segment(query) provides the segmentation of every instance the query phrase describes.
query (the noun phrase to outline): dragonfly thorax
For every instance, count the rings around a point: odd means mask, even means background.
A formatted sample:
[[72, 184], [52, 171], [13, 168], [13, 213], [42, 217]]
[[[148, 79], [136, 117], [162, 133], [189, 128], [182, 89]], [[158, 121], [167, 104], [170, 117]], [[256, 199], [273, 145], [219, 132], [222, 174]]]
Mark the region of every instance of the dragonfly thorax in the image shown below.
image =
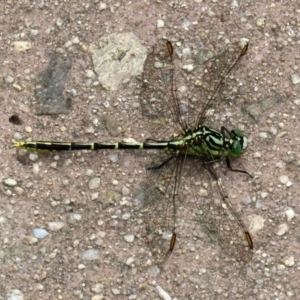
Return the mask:
[[219, 159], [223, 157], [230, 156], [236, 157], [242, 154], [247, 146], [247, 139], [239, 130], [235, 129], [230, 132], [222, 126], [221, 132], [209, 127], [205, 126], [199, 126], [197, 130], [186, 130], [184, 138], [182, 142], [182, 150], [189, 155], [195, 156], [199, 156], [211, 157], [212, 160]]

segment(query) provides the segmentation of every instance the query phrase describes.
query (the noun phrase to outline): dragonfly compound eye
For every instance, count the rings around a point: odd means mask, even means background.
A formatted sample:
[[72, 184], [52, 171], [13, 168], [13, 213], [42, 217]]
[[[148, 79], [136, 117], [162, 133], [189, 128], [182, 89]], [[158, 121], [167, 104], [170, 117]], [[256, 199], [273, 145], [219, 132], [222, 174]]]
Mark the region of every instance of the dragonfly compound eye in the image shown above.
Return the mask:
[[231, 155], [234, 157], [235, 157], [239, 156], [242, 152], [243, 148], [242, 150], [242, 146], [240, 140], [235, 140], [232, 145], [231, 151]]

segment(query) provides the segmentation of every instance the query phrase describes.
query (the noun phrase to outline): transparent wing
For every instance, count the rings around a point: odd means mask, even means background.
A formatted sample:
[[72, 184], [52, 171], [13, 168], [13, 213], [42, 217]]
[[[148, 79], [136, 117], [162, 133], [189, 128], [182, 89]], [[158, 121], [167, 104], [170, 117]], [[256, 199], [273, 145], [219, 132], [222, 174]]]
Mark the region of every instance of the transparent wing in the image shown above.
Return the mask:
[[140, 95], [140, 101], [143, 115], [152, 120], [154, 127], [152, 134], [153, 138], [169, 139], [172, 134], [181, 132], [185, 129], [196, 128], [204, 123], [208, 112], [212, 108], [217, 107], [221, 100], [220, 93], [223, 89], [225, 85], [226, 78], [241, 58], [247, 52], [248, 44], [244, 44], [243, 47], [238, 43], [232, 45], [221, 53], [210, 58], [206, 58], [205, 64], [196, 55], [193, 60], [194, 64], [193, 70], [190, 70], [179, 61], [173, 57], [173, 45], [165, 39], [161, 39], [151, 48], [144, 65], [143, 78], [143, 83]]
[[173, 48], [170, 42], [164, 39], [161, 39], [151, 48], [144, 64], [143, 81], [140, 97], [140, 101], [142, 112], [142, 114], [152, 121], [151, 125], [152, 131], [152, 138], [165, 140], [170, 138], [174, 132], [178, 132], [179, 120], [179, 105], [177, 101], [176, 92], [174, 84]]
[[199, 80], [200, 77], [196, 74], [194, 83], [195, 87], [193, 90], [193, 94], [197, 95], [202, 98], [202, 105], [201, 109], [195, 109], [195, 118], [192, 122], [196, 122], [192, 124], [197, 127], [205, 122], [207, 115], [208, 110], [217, 107], [222, 97], [221, 93], [226, 85], [225, 83], [226, 79], [230, 73], [237, 64], [243, 55], [244, 56], [246, 54], [248, 47], [247, 43], [242, 46], [238, 43], [232, 45], [220, 54], [209, 60], [202, 71], [202, 78], [203, 79]]
[[194, 219], [198, 221], [212, 239], [217, 241], [221, 248], [223, 253], [229, 258], [241, 265], [248, 263], [251, 259], [253, 254], [253, 245], [251, 237], [244, 224], [240, 216], [237, 212], [230, 200], [217, 174], [216, 164], [211, 164], [207, 166], [208, 169], [204, 168], [203, 163], [200, 159], [187, 160], [185, 168], [188, 169], [189, 187], [184, 190], [191, 190], [191, 197], [185, 197], [186, 201], [186, 206], [190, 207], [195, 212]]
[[149, 173], [147, 182], [144, 186], [145, 193], [143, 211], [144, 221], [146, 229], [147, 239], [148, 244], [154, 258], [156, 264], [161, 265], [171, 253], [175, 244], [176, 238], [175, 225], [176, 227], [176, 206], [178, 194], [178, 190], [180, 183], [181, 170], [183, 163], [183, 157], [174, 157], [168, 161], [169, 157], [166, 156], [163, 160], [154, 164], [154, 166], [158, 166], [160, 168], [148, 170]]

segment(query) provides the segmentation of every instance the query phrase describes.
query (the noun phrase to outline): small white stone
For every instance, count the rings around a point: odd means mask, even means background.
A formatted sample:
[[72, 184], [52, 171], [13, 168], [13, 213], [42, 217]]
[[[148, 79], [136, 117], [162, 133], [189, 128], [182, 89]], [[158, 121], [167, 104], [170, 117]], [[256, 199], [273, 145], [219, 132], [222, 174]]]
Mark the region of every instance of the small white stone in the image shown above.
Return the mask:
[[131, 214], [129, 213], [124, 213], [122, 216], [123, 221], [124, 220], [128, 220], [131, 216]]
[[265, 23], [265, 20], [267, 20], [263, 17], [259, 18], [256, 20], [256, 25], [259, 27], [264, 27]]
[[268, 192], [262, 191], [264, 192], [260, 192], [262, 193], [260, 194], [262, 199], [264, 199], [270, 194]]
[[90, 78], [94, 76], [95, 76], [95, 74], [93, 70], [86, 70], [86, 72], [85, 72], [87, 77]]
[[184, 65], [182, 68], [187, 71], [189, 72], [193, 71], [194, 67], [194, 65], [192, 64], [186, 64], [188, 65]]
[[286, 184], [287, 188], [288, 187], [292, 186], [292, 182], [290, 181], [289, 180]]
[[282, 169], [284, 168], [286, 164], [283, 162], [281, 161], [276, 163], [276, 167]]
[[295, 74], [291, 76], [292, 83], [295, 85], [300, 83], [300, 76]]
[[11, 76], [7, 76], [6, 78], [5, 76], [5, 83], [9, 84], [13, 82], [14, 80], [15, 79]]
[[282, 184], [287, 184], [289, 180], [288, 176], [285, 175], [282, 175], [278, 178], [279, 180]]
[[129, 257], [126, 262], [126, 265], [130, 266], [135, 260], [134, 257]]
[[157, 28], [161, 28], [164, 27], [164, 21], [162, 20], [157, 20]]
[[22, 41], [15, 41], [17, 42], [13, 42], [12, 44], [14, 47], [15, 51], [20, 52], [22, 52], [28, 50], [32, 48], [32, 46], [30, 42]]
[[37, 175], [38, 175], [40, 168], [38, 163], [34, 163], [32, 167], [33, 174], [36, 176]]
[[267, 132], [260, 132], [259, 135], [260, 137], [266, 139], [264, 138], [268, 138], [268, 136]]
[[58, 27], [62, 26], [63, 22], [64, 23], [63, 19], [59, 18], [57, 18], [56, 23], [56, 24]]
[[100, 184], [100, 178], [98, 177], [94, 177], [96, 178], [91, 179], [88, 184], [89, 189], [91, 190], [99, 188]]
[[191, 56], [191, 49], [189, 48], [184, 48], [182, 51], [182, 55], [184, 59], [189, 59]]
[[122, 195], [124, 196], [129, 195], [130, 191], [129, 190], [126, 186], [123, 186], [122, 189]]
[[99, 10], [103, 10], [107, 9], [107, 4], [106, 3], [100, 2], [99, 6]]
[[99, 259], [100, 255], [100, 254], [99, 250], [91, 249], [89, 250], [84, 251], [84, 254], [83, 252], [82, 258], [88, 260], [94, 260]]
[[172, 300], [171, 296], [161, 287], [158, 284], [155, 288], [155, 290], [160, 297], [164, 300]]
[[275, 234], [279, 236], [281, 236], [285, 234], [288, 230], [288, 227], [286, 223], [283, 223], [278, 226], [277, 227], [275, 230]]
[[112, 293], [115, 295], [119, 295], [120, 293], [120, 291], [116, 288], [112, 288]]
[[265, 225], [264, 226], [265, 219], [258, 215], [254, 215], [250, 217], [252, 218], [251, 219], [249, 228], [250, 232], [254, 233], [262, 229]]
[[85, 269], [85, 265], [83, 264], [79, 264], [78, 267], [79, 270]]
[[16, 180], [11, 178], [6, 178], [8, 179], [4, 179], [3, 183], [7, 186], [16, 186], [17, 185], [17, 181]]
[[116, 186], [117, 185], [120, 183], [116, 180], [112, 180], [112, 184]]
[[254, 158], [261, 158], [261, 154], [259, 152], [255, 152], [253, 155]]
[[285, 257], [284, 262], [285, 266], [291, 267], [292, 266], [295, 264], [295, 261], [293, 256], [291, 256], [286, 258]]
[[129, 234], [124, 236], [124, 240], [129, 243], [132, 243], [134, 240], [134, 235], [133, 234]]
[[80, 41], [78, 37], [75, 37], [72, 39], [72, 43], [75, 44], [79, 44]]
[[48, 222], [48, 226], [50, 230], [54, 231], [58, 231], [64, 227], [64, 223], [62, 222]]
[[48, 236], [49, 234], [50, 233], [46, 230], [41, 228], [37, 228], [33, 230], [33, 233], [36, 238], [41, 239], [42, 239]]
[[287, 221], [291, 221], [295, 216], [295, 212], [292, 208], [288, 208], [285, 212], [286, 218], [287, 216]]
[[37, 243], [38, 241], [39, 240], [35, 237], [31, 236], [25, 236], [25, 239], [29, 245], [33, 245]]
[[295, 105], [299, 106], [300, 104], [300, 99], [295, 99], [294, 101]]

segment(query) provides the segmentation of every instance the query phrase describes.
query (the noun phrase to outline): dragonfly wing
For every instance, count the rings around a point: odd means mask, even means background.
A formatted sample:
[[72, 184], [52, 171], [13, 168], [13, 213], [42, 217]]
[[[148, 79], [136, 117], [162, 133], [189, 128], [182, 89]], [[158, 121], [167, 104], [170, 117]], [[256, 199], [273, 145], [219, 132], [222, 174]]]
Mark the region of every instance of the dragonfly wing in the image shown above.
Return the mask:
[[164, 39], [159, 39], [150, 50], [148, 55], [144, 64], [144, 69], [142, 78], [143, 80], [140, 96], [140, 103], [143, 116], [147, 117], [151, 122], [152, 134], [152, 138], [164, 140], [165, 139], [169, 139], [171, 135], [178, 131], [178, 115], [179, 113], [174, 81], [173, 49], [171, 43]]
[[217, 242], [226, 256], [233, 261], [241, 265], [248, 263], [251, 259], [253, 254], [253, 243], [250, 235], [240, 216], [234, 207], [225, 191], [225, 189], [220, 180], [216, 170], [217, 164], [211, 163], [205, 169], [203, 159], [198, 158], [196, 159], [191, 159], [186, 162], [185, 170], [189, 172], [188, 177], [191, 182], [186, 190], [191, 190], [191, 195], [185, 198], [186, 201], [185, 206], [189, 208], [194, 214], [193, 219], [201, 224], [200, 225], [211, 238], [215, 242]]
[[149, 174], [147, 182], [143, 188], [145, 191], [143, 210], [144, 221], [146, 229], [147, 241], [155, 261], [155, 263], [159, 265], [163, 263], [173, 250], [175, 244], [176, 238], [175, 226], [176, 222], [176, 205], [178, 193], [179, 180], [183, 158], [181, 157], [175, 157], [162, 165], [157, 169], [148, 170]]

